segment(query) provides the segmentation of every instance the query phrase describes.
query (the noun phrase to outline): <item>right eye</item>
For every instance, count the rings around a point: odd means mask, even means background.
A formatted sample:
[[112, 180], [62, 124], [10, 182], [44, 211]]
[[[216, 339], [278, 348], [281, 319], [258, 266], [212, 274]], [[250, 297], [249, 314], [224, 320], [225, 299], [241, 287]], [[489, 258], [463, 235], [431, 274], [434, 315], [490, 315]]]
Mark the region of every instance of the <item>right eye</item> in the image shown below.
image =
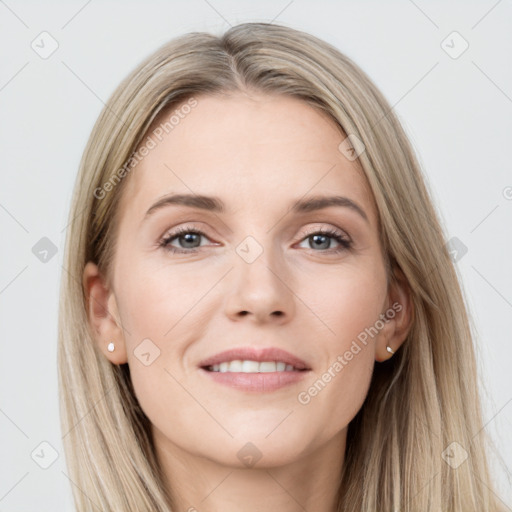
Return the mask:
[[193, 247], [177, 248], [170, 245], [173, 240], [178, 240], [185, 244], [195, 244], [202, 237], [207, 237], [204, 233], [194, 228], [190, 228], [182, 227], [168, 234], [160, 241], [159, 245], [172, 253], [188, 253], [197, 252], [198, 247]]

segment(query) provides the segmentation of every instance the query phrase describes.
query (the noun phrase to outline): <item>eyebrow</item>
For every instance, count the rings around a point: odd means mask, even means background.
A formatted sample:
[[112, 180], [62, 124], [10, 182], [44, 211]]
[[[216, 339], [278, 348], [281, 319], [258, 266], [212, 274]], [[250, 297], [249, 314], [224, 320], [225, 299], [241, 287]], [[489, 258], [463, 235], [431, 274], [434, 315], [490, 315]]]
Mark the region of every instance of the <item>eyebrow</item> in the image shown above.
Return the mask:
[[[171, 194], [161, 198], [148, 209], [143, 220], [145, 220], [155, 212], [165, 207], [172, 205], [177, 205], [200, 209], [217, 213], [225, 213], [226, 209], [222, 200], [217, 197], [193, 194]], [[348, 208], [357, 213], [369, 224], [369, 219], [362, 207], [352, 200], [343, 196], [315, 196], [307, 199], [299, 199], [292, 204], [291, 210], [294, 213], [306, 213], [323, 209], [334, 206]]]

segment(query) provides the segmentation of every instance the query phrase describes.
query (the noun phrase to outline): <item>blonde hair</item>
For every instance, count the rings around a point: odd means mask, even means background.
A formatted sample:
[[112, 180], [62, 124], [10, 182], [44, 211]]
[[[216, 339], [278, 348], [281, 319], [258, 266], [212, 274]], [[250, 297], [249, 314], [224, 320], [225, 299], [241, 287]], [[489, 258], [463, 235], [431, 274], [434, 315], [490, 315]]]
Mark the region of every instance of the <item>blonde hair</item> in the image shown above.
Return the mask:
[[[131, 383], [128, 365], [112, 365], [97, 347], [87, 318], [87, 299], [81, 279], [86, 262], [96, 262], [109, 283], [114, 256], [119, 202], [134, 161], [134, 154], [158, 116], [199, 95], [251, 90], [296, 97], [327, 113], [345, 134], [356, 135], [366, 147], [358, 158], [373, 194], [378, 210], [382, 248], [388, 260], [389, 280], [401, 272], [409, 284], [415, 317], [407, 339], [391, 360], [376, 365], [366, 401], [348, 428], [346, 456], [339, 491], [338, 511], [497, 511], [486, 456], [486, 439], [482, 421], [472, 334], [457, 273], [445, 245], [444, 236], [411, 145], [391, 107], [366, 74], [336, 48], [307, 33], [270, 23], [245, 23], [233, 27], [220, 37], [205, 33], [192, 32], [168, 42], [142, 62], [115, 90], [96, 122], [82, 158], [70, 210], [60, 301], [58, 358], [61, 419], [66, 457], [77, 510], [172, 511], [169, 490], [156, 460], [149, 421], [140, 408]], [[456, 470], [443, 460], [443, 453], [453, 441], [459, 443], [450, 447], [467, 451], [467, 458]]]

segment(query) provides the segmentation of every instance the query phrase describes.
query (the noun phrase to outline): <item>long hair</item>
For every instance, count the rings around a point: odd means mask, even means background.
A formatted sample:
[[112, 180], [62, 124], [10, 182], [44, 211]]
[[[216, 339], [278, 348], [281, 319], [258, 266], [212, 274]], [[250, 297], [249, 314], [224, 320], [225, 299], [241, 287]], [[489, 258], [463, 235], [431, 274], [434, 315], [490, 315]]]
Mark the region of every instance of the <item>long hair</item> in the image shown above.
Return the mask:
[[60, 298], [58, 359], [61, 420], [67, 465], [78, 512], [99, 510], [172, 511], [169, 490], [157, 461], [148, 420], [136, 399], [127, 364], [113, 365], [97, 348], [87, 317], [87, 300], [82, 281], [84, 266], [89, 260], [97, 264], [109, 283], [114, 255], [119, 202], [139, 148], [157, 117], [203, 95], [252, 90], [295, 97], [331, 116], [343, 134], [357, 137], [366, 149], [357, 157], [377, 204], [380, 237], [391, 282], [400, 271], [409, 285], [415, 315], [408, 337], [392, 359], [376, 365], [366, 400], [348, 428], [345, 460], [339, 487], [338, 511], [493, 511], [497, 509], [486, 453], [488, 442], [482, 421], [474, 343], [459, 277], [446, 246], [446, 240], [415, 154], [401, 125], [389, 104], [366, 74], [338, 49], [311, 35], [288, 27], [267, 23], [244, 23], [231, 28], [220, 37], [195, 31], [169, 41], [137, 66], [114, 91], [94, 126], [81, 161], [69, 215]]

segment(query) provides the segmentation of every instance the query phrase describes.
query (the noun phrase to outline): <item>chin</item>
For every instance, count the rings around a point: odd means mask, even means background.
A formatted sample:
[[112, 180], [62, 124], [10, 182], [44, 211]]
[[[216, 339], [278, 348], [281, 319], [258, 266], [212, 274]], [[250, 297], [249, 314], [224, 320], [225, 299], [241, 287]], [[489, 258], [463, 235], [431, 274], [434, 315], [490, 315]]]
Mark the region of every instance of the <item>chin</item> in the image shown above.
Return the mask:
[[301, 458], [304, 454], [297, 449], [297, 446], [285, 445], [279, 442], [271, 442], [267, 439], [265, 442], [251, 441], [241, 441], [233, 440], [229, 443], [226, 443], [222, 450], [213, 454], [205, 454], [205, 457], [217, 463], [229, 467], [234, 467], [238, 469], [267, 469], [279, 467], [294, 463]]

